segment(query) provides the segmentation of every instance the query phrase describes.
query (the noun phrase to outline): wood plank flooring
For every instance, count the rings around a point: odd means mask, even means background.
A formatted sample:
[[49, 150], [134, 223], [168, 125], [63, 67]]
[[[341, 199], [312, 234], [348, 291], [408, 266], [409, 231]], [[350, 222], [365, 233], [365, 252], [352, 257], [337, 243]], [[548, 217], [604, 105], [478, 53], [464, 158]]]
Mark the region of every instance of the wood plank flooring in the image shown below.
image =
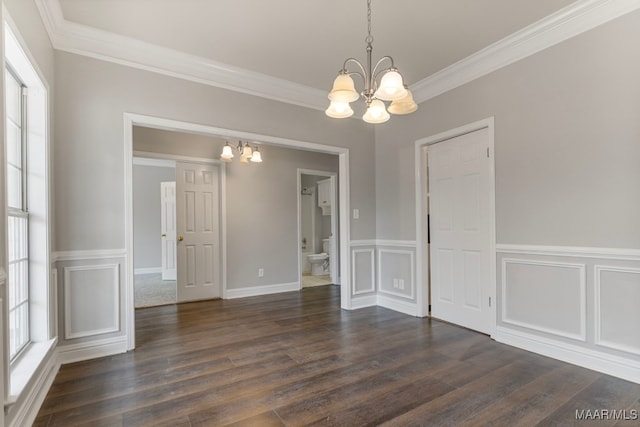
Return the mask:
[[[329, 285], [296, 292], [244, 299], [211, 301], [136, 310], [137, 349], [130, 353], [62, 366], [39, 413], [35, 426], [161, 426], [184, 427], [209, 426], [359, 426], [454, 425], [495, 426], [576, 425], [576, 410], [627, 410], [628, 416], [640, 407], [640, 385], [625, 381], [494, 342], [486, 336], [435, 320], [415, 318], [375, 306], [350, 312], [339, 309], [339, 287]], [[588, 421], [588, 425], [638, 425], [638, 421]]]

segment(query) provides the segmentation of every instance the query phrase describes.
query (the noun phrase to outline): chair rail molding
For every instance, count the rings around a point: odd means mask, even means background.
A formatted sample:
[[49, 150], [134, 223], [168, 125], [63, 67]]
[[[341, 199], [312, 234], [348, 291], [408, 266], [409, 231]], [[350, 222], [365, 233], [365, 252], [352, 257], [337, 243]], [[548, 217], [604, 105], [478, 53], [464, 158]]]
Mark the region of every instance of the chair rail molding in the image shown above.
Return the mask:
[[609, 248], [589, 247], [555, 246], [535, 245], [513, 244], [498, 244], [496, 247], [498, 253], [537, 255], [547, 256], [566, 257], [592, 258], [628, 261], [640, 261], [640, 249]]

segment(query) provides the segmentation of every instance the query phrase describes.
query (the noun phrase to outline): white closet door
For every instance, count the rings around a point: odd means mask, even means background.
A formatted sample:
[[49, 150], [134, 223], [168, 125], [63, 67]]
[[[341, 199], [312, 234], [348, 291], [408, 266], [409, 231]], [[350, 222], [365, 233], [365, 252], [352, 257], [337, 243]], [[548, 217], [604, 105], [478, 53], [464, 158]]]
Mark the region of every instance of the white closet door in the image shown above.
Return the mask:
[[485, 333], [490, 333], [491, 317], [490, 301], [491, 225], [490, 203], [491, 163], [488, 157], [489, 138], [488, 129], [483, 129], [435, 144], [428, 149], [431, 237], [430, 253], [431, 263], [431, 294], [432, 316], [450, 322]]

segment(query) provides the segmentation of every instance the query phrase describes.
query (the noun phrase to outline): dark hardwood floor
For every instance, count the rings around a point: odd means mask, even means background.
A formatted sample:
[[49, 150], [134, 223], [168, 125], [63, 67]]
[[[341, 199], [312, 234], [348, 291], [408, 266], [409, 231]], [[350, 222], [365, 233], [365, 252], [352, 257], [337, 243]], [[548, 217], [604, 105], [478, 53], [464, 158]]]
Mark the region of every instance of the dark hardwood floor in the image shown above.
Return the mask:
[[[35, 426], [266, 426], [333, 425], [338, 426], [383, 425], [394, 426], [417, 425], [429, 426], [452, 425], [503, 426], [576, 425], [576, 410], [638, 410], [640, 406], [640, 385], [625, 381], [494, 342], [486, 336], [435, 320], [415, 318], [375, 306], [350, 312], [339, 309], [339, 289], [335, 286], [324, 286], [291, 293], [232, 300], [221, 300], [141, 309], [136, 312], [137, 350], [126, 354], [62, 366], [38, 416]], [[637, 421], [587, 421], [586, 425], [639, 425]]]

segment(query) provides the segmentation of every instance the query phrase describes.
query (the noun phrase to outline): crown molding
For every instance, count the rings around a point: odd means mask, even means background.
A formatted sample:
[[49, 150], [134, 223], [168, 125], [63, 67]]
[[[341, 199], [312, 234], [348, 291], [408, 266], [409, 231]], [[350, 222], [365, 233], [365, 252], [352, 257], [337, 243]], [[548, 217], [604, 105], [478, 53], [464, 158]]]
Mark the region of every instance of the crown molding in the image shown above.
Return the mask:
[[490, 73], [596, 27], [640, 8], [640, 0], [580, 0], [554, 13], [439, 71], [411, 86], [415, 101], [420, 103], [463, 85]]
[[59, 0], [35, 0], [45, 26], [54, 48], [59, 50], [129, 66], [199, 83], [296, 105], [321, 110], [327, 109], [327, 92], [318, 89], [233, 66], [198, 56], [185, 53], [69, 21], [64, 18]]
[[[182, 52], [68, 21], [64, 18], [59, 0], [35, 0], [48, 34], [55, 49], [137, 68], [199, 83], [318, 110], [325, 110], [327, 102], [325, 91]], [[421, 103], [536, 53], [625, 14], [640, 8], [640, 0], [579, 0], [551, 15], [415, 83], [411, 87], [416, 102]]]

